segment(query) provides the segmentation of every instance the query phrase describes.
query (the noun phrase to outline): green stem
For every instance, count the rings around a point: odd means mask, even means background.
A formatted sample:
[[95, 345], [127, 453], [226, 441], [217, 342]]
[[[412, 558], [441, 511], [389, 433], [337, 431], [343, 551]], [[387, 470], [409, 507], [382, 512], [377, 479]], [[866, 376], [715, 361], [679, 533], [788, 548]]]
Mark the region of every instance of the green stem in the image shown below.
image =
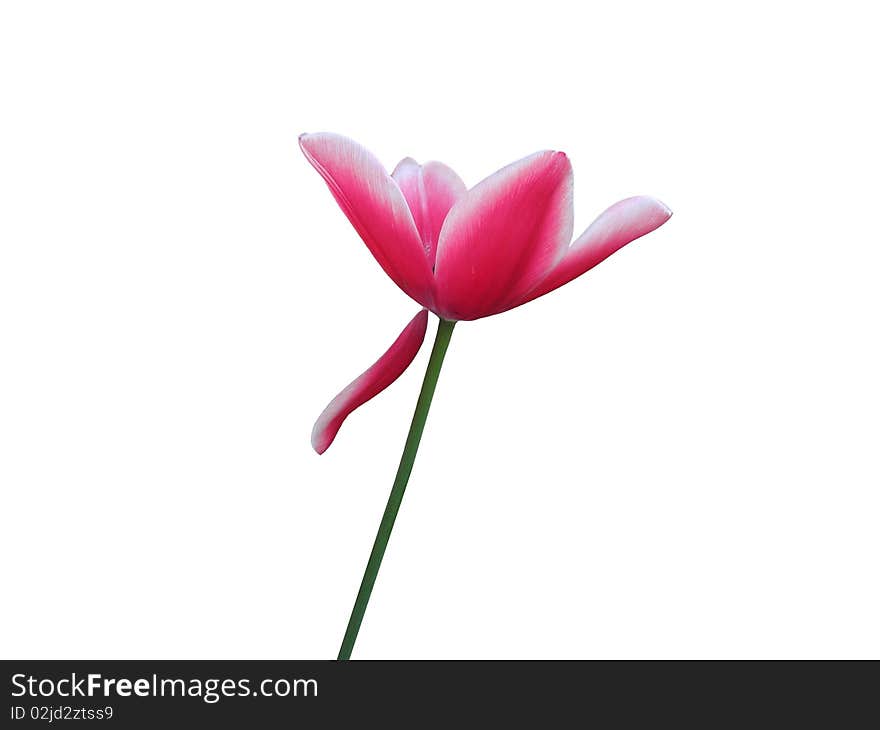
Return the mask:
[[338, 656], [338, 660], [349, 660], [360, 628], [403, 497], [414, 463], [442, 365], [456, 322], [440, 319], [436, 337], [398, 469], [385, 510], [374, 543]]

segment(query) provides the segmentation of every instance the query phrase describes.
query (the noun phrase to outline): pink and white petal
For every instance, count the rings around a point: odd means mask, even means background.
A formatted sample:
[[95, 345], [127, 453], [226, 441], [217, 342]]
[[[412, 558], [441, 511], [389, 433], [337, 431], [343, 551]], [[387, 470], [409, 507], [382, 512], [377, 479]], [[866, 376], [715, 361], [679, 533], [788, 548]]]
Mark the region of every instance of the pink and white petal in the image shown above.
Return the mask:
[[539, 282], [564, 253], [572, 232], [572, 171], [567, 157], [561, 152], [546, 151], [537, 153], [503, 168], [474, 187], [451, 208], [441, 230], [435, 269], [437, 312], [446, 319], [472, 320], [502, 311], [508, 302], [521, 297]]
[[393, 171], [391, 176], [398, 185], [407, 203], [413, 218], [424, 250], [424, 236], [425, 220], [427, 216], [424, 188], [422, 177], [422, 166], [412, 158], [408, 157], [400, 161]]
[[519, 302], [510, 306], [518, 306], [552, 291], [578, 277], [604, 260], [627, 244], [657, 229], [671, 217], [672, 211], [659, 200], [646, 196], [636, 196], [618, 202], [602, 213], [570, 247], [561, 261], [551, 271], [545, 280]]
[[423, 305], [431, 304], [433, 280], [431, 269], [424, 255], [419, 234], [409, 208], [399, 187], [376, 158], [368, 151], [350, 139], [337, 134], [320, 133], [300, 135], [299, 142], [305, 156], [323, 178], [337, 202], [378, 262], [389, 276], [404, 292]]
[[406, 157], [399, 162], [391, 174], [392, 179], [397, 183], [413, 215], [417, 228], [419, 227], [419, 220], [418, 216], [422, 208], [422, 194], [420, 188], [421, 165], [411, 157]]
[[422, 176], [427, 202], [427, 216], [426, 225], [432, 245], [432, 252], [430, 258], [432, 269], [436, 262], [439, 239], [443, 224], [453, 206], [467, 194], [467, 188], [465, 184], [454, 170], [442, 163], [434, 161], [428, 161], [422, 168]]
[[392, 176], [398, 184], [409, 206], [419, 232], [426, 255], [432, 270], [436, 259], [437, 243], [443, 222], [452, 206], [466, 194], [466, 186], [458, 175], [449, 167], [439, 162], [429, 162], [422, 166], [411, 158], [405, 158], [396, 167]]
[[350, 413], [380, 393], [395, 381], [413, 361], [421, 346], [425, 336], [429, 312], [423, 308], [408, 324], [390, 347], [373, 365], [338, 394], [323, 411], [314, 425], [311, 437], [312, 446], [318, 454], [323, 454], [333, 441], [342, 424]]

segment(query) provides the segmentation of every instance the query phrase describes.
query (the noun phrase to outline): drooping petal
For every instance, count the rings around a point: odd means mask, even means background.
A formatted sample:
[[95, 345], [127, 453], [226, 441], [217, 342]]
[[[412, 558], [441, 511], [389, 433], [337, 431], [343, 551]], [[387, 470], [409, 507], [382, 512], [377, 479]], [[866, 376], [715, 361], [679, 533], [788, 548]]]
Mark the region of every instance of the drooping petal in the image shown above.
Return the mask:
[[442, 163], [432, 161], [420, 166], [413, 158], [405, 158], [397, 166], [392, 174], [399, 186], [409, 206], [421, 238], [430, 265], [433, 270], [436, 257], [438, 239], [443, 222], [455, 202], [465, 195], [466, 187], [460, 177], [450, 168]]
[[659, 200], [646, 196], [636, 196], [617, 202], [602, 213], [568, 249], [562, 259], [539, 285], [511, 307], [518, 306], [552, 291], [578, 277], [601, 262], [627, 244], [655, 230], [671, 217], [672, 211]]
[[446, 319], [472, 320], [502, 311], [510, 301], [520, 298], [540, 281], [563, 254], [572, 234], [571, 165], [562, 152], [545, 151], [537, 153], [501, 169], [470, 190], [449, 212], [441, 230], [435, 267], [437, 312]]
[[408, 324], [390, 347], [373, 365], [338, 394], [323, 411], [314, 425], [311, 438], [312, 446], [320, 455], [330, 446], [343, 422], [350, 413], [380, 393], [398, 378], [413, 361], [424, 339], [428, 320], [428, 310], [422, 309]]
[[340, 135], [321, 133], [300, 135], [300, 146], [308, 160], [323, 177], [337, 202], [378, 262], [389, 276], [404, 292], [423, 305], [431, 304], [432, 272], [424, 254], [420, 237], [408, 205], [400, 189], [381, 164], [371, 153], [353, 141]]

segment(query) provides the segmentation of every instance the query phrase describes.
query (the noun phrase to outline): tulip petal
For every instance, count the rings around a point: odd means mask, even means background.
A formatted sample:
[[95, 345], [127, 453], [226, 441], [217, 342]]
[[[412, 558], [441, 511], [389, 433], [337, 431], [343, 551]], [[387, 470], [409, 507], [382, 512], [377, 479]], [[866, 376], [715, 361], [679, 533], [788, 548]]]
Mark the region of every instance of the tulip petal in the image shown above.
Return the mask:
[[527, 302], [548, 293], [578, 277], [601, 262], [627, 244], [655, 230], [671, 217], [672, 211], [659, 200], [646, 196], [636, 196], [618, 202], [603, 212], [569, 248], [562, 259], [550, 272], [546, 279], [511, 308]]
[[384, 390], [398, 378], [412, 362], [421, 346], [425, 336], [429, 312], [423, 308], [408, 324], [390, 347], [373, 365], [338, 394], [323, 411], [314, 425], [311, 438], [312, 446], [318, 454], [323, 454], [333, 441], [342, 424], [349, 414]]
[[538, 283], [563, 254], [571, 238], [573, 217], [571, 197], [572, 183], [571, 165], [564, 153], [546, 151], [537, 153], [500, 170], [474, 187], [449, 211], [440, 234], [435, 270], [438, 313], [446, 319], [469, 320], [491, 315], [506, 308], [509, 302], [520, 299]]
[[433, 281], [431, 269], [423, 252], [420, 236], [407, 203], [400, 189], [381, 164], [371, 153], [353, 141], [340, 135], [320, 133], [300, 135], [300, 146], [309, 161], [324, 179], [335, 199], [378, 262], [389, 276], [404, 292], [423, 305], [430, 305]]
[[418, 229], [427, 258], [432, 269], [436, 260], [437, 243], [443, 223], [449, 211], [455, 203], [466, 194], [466, 186], [458, 175], [449, 167], [439, 162], [431, 162], [421, 165], [411, 158], [405, 158], [396, 167], [392, 176], [398, 184], [408, 204]]

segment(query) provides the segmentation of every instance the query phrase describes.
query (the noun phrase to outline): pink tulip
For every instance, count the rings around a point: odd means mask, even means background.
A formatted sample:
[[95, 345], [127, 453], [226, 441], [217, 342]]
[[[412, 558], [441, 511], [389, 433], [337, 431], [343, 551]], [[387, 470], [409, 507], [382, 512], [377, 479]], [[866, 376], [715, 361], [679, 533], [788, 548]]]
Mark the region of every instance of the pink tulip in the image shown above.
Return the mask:
[[[390, 176], [372, 153], [340, 134], [302, 134], [299, 143], [306, 157], [324, 179], [337, 202], [387, 275], [416, 302], [448, 321], [472, 320], [504, 312], [530, 301], [572, 281], [627, 244], [659, 227], [672, 215], [668, 207], [654, 198], [642, 196], [628, 198], [609, 207], [573, 243], [572, 168], [563, 152], [542, 151], [506, 166], [469, 190], [454, 171], [440, 162], [417, 163], [409, 157], [401, 161]], [[346, 416], [396, 381], [416, 356], [426, 332], [427, 316], [423, 310], [409, 323], [388, 351], [371, 367], [335, 397], [315, 423], [311, 443], [319, 454], [329, 448]]]
[[403, 291], [423, 307], [379, 360], [335, 397], [315, 423], [311, 445], [321, 454], [330, 446], [346, 416], [394, 382], [413, 361], [425, 337], [429, 309], [440, 317], [436, 338], [399, 467], [339, 653], [340, 660], [350, 657], [412, 468], [443, 361], [455, 323], [497, 314], [521, 305], [570, 282], [630, 242], [656, 229], [672, 215], [664, 204], [650, 197], [630, 197], [608, 208], [573, 243], [572, 172], [568, 158], [562, 152], [542, 151], [506, 166], [469, 190], [453, 170], [436, 161], [421, 165], [406, 157], [390, 176], [375, 157], [348, 138], [331, 134], [301, 135], [300, 146], [309, 161], [322, 176], [340, 207], [386, 273]]

